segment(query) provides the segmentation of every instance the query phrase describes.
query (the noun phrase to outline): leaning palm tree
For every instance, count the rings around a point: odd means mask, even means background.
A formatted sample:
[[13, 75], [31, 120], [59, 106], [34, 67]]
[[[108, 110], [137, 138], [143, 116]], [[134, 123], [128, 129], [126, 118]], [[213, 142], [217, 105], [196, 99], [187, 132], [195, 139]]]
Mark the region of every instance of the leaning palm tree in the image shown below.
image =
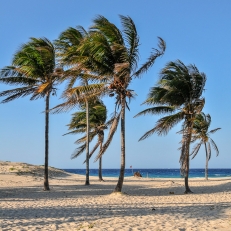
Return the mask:
[[86, 110], [86, 174], [86, 178], [85, 185], [90, 185], [89, 176], [89, 100], [95, 100], [102, 91], [103, 84], [91, 82], [97, 80], [97, 76], [93, 75], [83, 67], [80, 65], [79, 60], [80, 52], [79, 54], [78, 48], [81, 43], [88, 35], [84, 28], [80, 26], [75, 28], [71, 27], [64, 31], [55, 42], [56, 49], [59, 60], [60, 65], [66, 68], [65, 74], [63, 76], [62, 81], [67, 80], [68, 82], [67, 86], [65, 90], [62, 95], [65, 102], [57, 106], [51, 110], [53, 113], [57, 113], [70, 110], [79, 105], [85, 104]]
[[45, 162], [44, 185], [44, 190], [49, 190], [48, 173], [48, 150], [49, 142], [48, 138], [49, 130], [49, 102], [51, 94], [53, 95], [57, 92], [55, 87], [59, 79], [62, 74], [62, 68], [57, 67], [55, 54], [55, 50], [53, 45], [48, 39], [44, 38], [31, 38], [29, 42], [21, 46], [19, 51], [14, 54], [14, 57], [12, 62], [12, 66], [8, 66], [2, 69], [0, 73], [0, 82], [11, 85], [21, 85], [21, 87], [1, 92], [0, 96], [7, 96], [1, 103], [6, 103], [20, 97], [24, 97], [28, 95], [32, 95], [30, 100], [35, 100], [41, 98], [45, 98]]
[[86, 69], [92, 74], [96, 76], [104, 83], [108, 93], [111, 97], [115, 96], [115, 112], [120, 108], [119, 114], [115, 118], [114, 124], [106, 142], [105, 143], [101, 151], [96, 158], [96, 160], [101, 157], [105, 149], [109, 144], [112, 138], [112, 136], [118, 124], [119, 120], [121, 121], [121, 162], [119, 179], [114, 191], [117, 192], [121, 192], [124, 179], [125, 165], [125, 109], [128, 108], [128, 100], [133, 97], [134, 91], [128, 88], [133, 79], [139, 77], [143, 74], [152, 66], [157, 58], [163, 55], [166, 47], [164, 40], [159, 37], [159, 49], [154, 49], [147, 61], [138, 70], [137, 67], [139, 55], [138, 53], [139, 43], [139, 39], [135, 24], [130, 17], [120, 16], [123, 29], [120, 30], [112, 23], [102, 16], [98, 16], [93, 22], [93, 26], [89, 30], [88, 35], [80, 45], [78, 49], [81, 54], [79, 59], [80, 67]]
[[[106, 122], [107, 117], [107, 113], [106, 106], [101, 101], [97, 100], [96, 102], [90, 102], [89, 107], [89, 124], [90, 128], [89, 135], [89, 142], [91, 142], [96, 136], [98, 139], [95, 145], [91, 151], [89, 155], [89, 159], [95, 153], [98, 148], [100, 148], [100, 152], [102, 150], [102, 146], [104, 141], [104, 131], [109, 127], [107, 126], [111, 125], [114, 120], [114, 118], [113, 118]], [[66, 133], [65, 135], [70, 134], [75, 134], [73, 135], [84, 133], [86, 129], [86, 109], [85, 105], [82, 105], [81, 109], [82, 110], [75, 113], [74, 113], [70, 124], [68, 124], [70, 132]], [[78, 144], [83, 144], [77, 148], [74, 153], [73, 153], [71, 158], [73, 159], [77, 157], [81, 154], [83, 153], [86, 148], [87, 144], [86, 143], [86, 135], [77, 140], [75, 143]], [[102, 174], [102, 157], [100, 157], [99, 160], [99, 181], [103, 181]]]
[[202, 111], [201, 113], [197, 115], [194, 121], [192, 135], [192, 142], [199, 141], [195, 146], [191, 154], [193, 159], [198, 153], [202, 144], [204, 144], [205, 148], [206, 156], [205, 177], [206, 180], [208, 180], [208, 161], [210, 160], [211, 156], [211, 145], [217, 154], [217, 156], [219, 155], [219, 151], [217, 146], [213, 139], [210, 136], [210, 134], [212, 134], [221, 129], [222, 128], [218, 128], [208, 131], [209, 128], [211, 123], [211, 117], [209, 114], [205, 115]]
[[144, 103], [148, 105], [154, 105], [154, 107], [149, 108], [137, 114], [135, 117], [148, 114], [159, 114], [166, 113], [171, 114], [158, 120], [155, 126], [141, 137], [140, 140], [143, 140], [155, 133], [159, 135], [166, 135], [170, 129], [178, 123], [183, 120], [183, 134], [181, 152], [180, 160], [181, 166], [181, 175], [185, 177], [185, 193], [191, 192], [188, 184], [189, 162], [189, 153], [194, 121], [197, 115], [200, 114], [205, 102], [204, 98], [201, 97], [203, 92], [206, 80], [206, 77], [204, 73], [200, 73], [195, 65], [190, 65], [186, 66], [179, 60], [174, 62], [170, 62], [161, 70], [160, 79], [155, 87], [151, 88], [147, 99]]

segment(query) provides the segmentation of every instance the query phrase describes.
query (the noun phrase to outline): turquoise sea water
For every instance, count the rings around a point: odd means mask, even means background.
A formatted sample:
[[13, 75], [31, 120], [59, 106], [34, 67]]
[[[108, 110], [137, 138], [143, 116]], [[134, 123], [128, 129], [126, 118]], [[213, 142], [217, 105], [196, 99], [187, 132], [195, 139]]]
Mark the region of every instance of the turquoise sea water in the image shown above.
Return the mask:
[[[142, 175], [142, 177], [157, 178], [179, 178], [181, 177], [179, 169], [125, 169], [125, 177], [132, 176], [134, 172], [139, 171]], [[231, 177], [231, 169], [209, 169], [209, 177]], [[103, 177], [118, 177], [119, 175], [119, 169], [103, 169], [102, 172]], [[189, 177], [204, 177], [205, 173], [204, 169], [191, 169], [189, 173]], [[85, 175], [86, 171], [85, 169], [63, 169], [66, 171], [72, 173], [83, 175]], [[98, 169], [90, 169], [90, 176], [98, 176]]]

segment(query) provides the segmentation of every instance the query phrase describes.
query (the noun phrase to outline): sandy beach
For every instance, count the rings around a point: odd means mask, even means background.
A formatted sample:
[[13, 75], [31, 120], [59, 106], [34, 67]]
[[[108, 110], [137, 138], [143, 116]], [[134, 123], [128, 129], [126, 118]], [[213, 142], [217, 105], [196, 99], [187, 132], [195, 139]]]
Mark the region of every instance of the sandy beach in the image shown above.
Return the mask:
[[85, 177], [83, 176], [66, 173], [61, 170], [50, 168], [50, 192], [43, 191], [43, 166], [36, 166], [23, 163], [4, 162], [0, 162], [0, 230], [87, 230], [112, 231], [116, 230], [131, 231], [144, 230], [165, 231], [171, 230], [186, 231], [219, 230], [226, 231], [231, 230], [231, 178], [214, 178], [207, 181], [198, 178], [190, 179], [190, 184], [193, 194], [184, 194], [184, 184], [183, 179], [154, 179], [129, 177], [125, 179], [123, 189], [124, 194], [111, 194], [117, 182], [117, 178], [105, 178], [106, 182], [99, 182], [96, 176], [90, 178], [90, 186], [84, 186]]

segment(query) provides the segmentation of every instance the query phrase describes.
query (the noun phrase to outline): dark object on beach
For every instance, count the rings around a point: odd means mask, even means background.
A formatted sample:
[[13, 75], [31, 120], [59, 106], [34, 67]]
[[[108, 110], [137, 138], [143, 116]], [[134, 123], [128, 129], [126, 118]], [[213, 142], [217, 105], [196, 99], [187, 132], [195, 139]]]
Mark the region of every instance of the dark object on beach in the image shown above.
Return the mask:
[[173, 194], [175, 193], [170, 191], [169, 194]]
[[134, 177], [142, 177], [142, 176], [139, 171], [134, 173]]
[[152, 211], [155, 211], [155, 208], [152, 208]]

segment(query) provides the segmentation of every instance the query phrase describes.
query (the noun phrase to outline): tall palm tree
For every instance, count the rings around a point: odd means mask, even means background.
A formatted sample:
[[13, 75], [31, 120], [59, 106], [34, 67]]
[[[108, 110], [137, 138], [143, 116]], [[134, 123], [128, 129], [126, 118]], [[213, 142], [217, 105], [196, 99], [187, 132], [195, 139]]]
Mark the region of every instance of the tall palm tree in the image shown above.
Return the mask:
[[101, 151], [96, 159], [103, 155], [103, 151], [108, 145], [112, 139], [112, 135], [115, 130], [119, 120], [121, 121], [121, 162], [119, 179], [114, 191], [117, 192], [121, 192], [124, 179], [125, 163], [125, 110], [128, 105], [127, 99], [132, 98], [134, 91], [128, 88], [133, 78], [137, 78], [146, 72], [155, 62], [156, 58], [163, 55], [166, 47], [164, 40], [159, 37], [159, 49], [154, 49], [147, 61], [137, 70], [138, 59], [139, 57], [138, 51], [139, 43], [139, 39], [135, 24], [130, 17], [120, 16], [122, 26], [122, 30], [120, 30], [112, 23], [102, 16], [98, 16], [93, 21], [93, 25], [90, 29], [87, 36], [81, 44], [78, 49], [81, 54], [79, 61], [80, 63], [80, 67], [84, 67], [90, 73], [96, 76], [104, 83], [108, 93], [111, 97], [115, 96], [116, 102], [116, 111], [119, 106], [120, 108], [119, 116], [115, 117], [115, 122], [110, 134]]
[[62, 68], [57, 67], [55, 54], [55, 50], [53, 45], [48, 39], [44, 38], [31, 38], [29, 42], [21, 46], [19, 50], [15, 54], [12, 62], [12, 66], [8, 66], [2, 69], [0, 73], [0, 82], [11, 85], [21, 85], [21, 87], [1, 92], [0, 96], [7, 96], [1, 103], [6, 103], [20, 97], [24, 97], [28, 95], [32, 95], [30, 100], [35, 100], [41, 98], [45, 98], [45, 161], [44, 184], [44, 190], [49, 190], [48, 173], [48, 163], [49, 131], [49, 102], [51, 94], [53, 95], [57, 92], [55, 87], [58, 81], [62, 74]]
[[[59, 58], [59, 62], [61, 66], [65, 67], [65, 73], [62, 80], [67, 80], [68, 82], [66, 89], [63, 93], [62, 96], [65, 102], [59, 105], [52, 109], [52, 113], [58, 113], [64, 111], [70, 110], [79, 105], [84, 103], [86, 107], [86, 178], [85, 185], [90, 185], [89, 176], [89, 104], [89, 100], [95, 99], [100, 92], [101, 95], [103, 85], [92, 81], [98, 78], [82, 67], [79, 62], [79, 58], [80, 54], [78, 48], [81, 43], [88, 35], [84, 28], [79, 26], [75, 28], [70, 27], [66, 30], [60, 34], [59, 38], [55, 42], [56, 50]], [[76, 86], [76, 82], [79, 84]]]
[[211, 145], [217, 154], [217, 157], [219, 155], [219, 151], [217, 146], [216, 144], [210, 136], [210, 134], [212, 134], [221, 129], [222, 128], [218, 128], [208, 131], [209, 128], [211, 123], [211, 117], [209, 114], [205, 115], [202, 111], [201, 113], [197, 115], [194, 121], [192, 135], [192, 142], [199, 141], [195, 146], [191, 154], [192, 155], [192, 159], [195, 157], [200, 149], [200, 148], [203, 143], [205, 147], [206, 157], [205, 176], [206, 181], [207, 179], [208, 181], [208, 161], [210, 160], [211, 156]]
[[[89, 123], [90, 127], [89, 138], [89, 142], [91, 142], [96, 136], [98, 139], [95, 145], [91, 151], [89, 155], [89, 159], [93, 155], [98, 148], [100, 148], [100, 152], [102, 150], [102, 146], [104, 141], [104, 132], [108, 127], [108, 126], [112, 124], [114, 118], [113, 118], [106, 122], [107, 117], [107, 113], [106, 106], [101, 101], [97, 100], [96, 102], [90, 102], [89, 109]], [[81, 110], [73, 114], [70, 124], [68, 124], [70, 132], [69, 132], [64, 135], [71, 134], [80, 134], [86, 131], [86, 109], [85, 105], [82, 105]], [[82, 144], [82, 145], [78, 147], [72, 155], [72, 159], [77, 157], [81, 154], [83, 153], [86, 148], [87, 144], [86, 143], [86, 135], [79, 139], [74, 143], [78, 144]], [[102, 155], [99, 159], [99, 181], [103, 181], [102, 174]]]
[[155, 87], [151, 88], [147, 99], [144, 103], [148, 105], [154, 105], [154, 107], [149, 108], [137, 114], [135, 117], [148, 114], [159, 114], [166, 113], [171, 114], [158, 120], [155, 126], [141, 137], [140, 140], [143, 140], [155, 133], [159, 135], [166, 135], [170, 129], [178, 123], [183, 120], [183, 136], [180, 160], [181, 166], [181, 175], [185, 177], [185, 193], [191, 192], [188, 184], [189, 162], [189, 153], [194, 121], [198, 113], [199, 115], [203, 108], [205, 101], [201, 96], [205, 86], [206, 78], [205, 73], [200, 73], [195, 65], [190, 65], [186, 66], [179, 60], [174, 62], [170, 62], [161, 70], [160, 79]]

